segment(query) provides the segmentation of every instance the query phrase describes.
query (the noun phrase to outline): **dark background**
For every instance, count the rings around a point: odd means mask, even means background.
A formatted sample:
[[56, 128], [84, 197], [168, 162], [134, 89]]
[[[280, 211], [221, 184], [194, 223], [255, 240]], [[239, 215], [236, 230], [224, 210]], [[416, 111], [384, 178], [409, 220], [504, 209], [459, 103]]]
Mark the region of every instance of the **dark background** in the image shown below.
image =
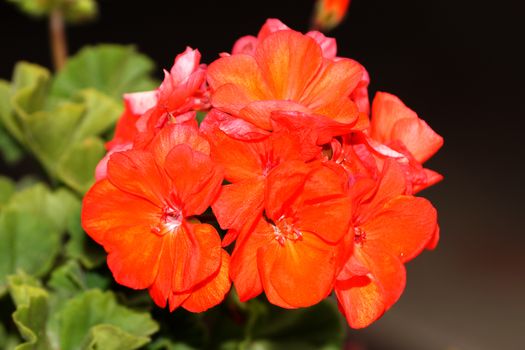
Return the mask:
[[[438, 208], [443, 236], [437, 251], [426, 252], [408, 265], [408, 286], [400, 301], [379, 321], [365, 330], [349, 332], [358, 345], [352, 349], [446, 349], [453, 350], [502, 349], [525, 349], [525, 231], [522, 226], [525, 218], [523, 177], [525, 100], [522, 47], [524, 43], [523, 12], [517, 2], [390, 0], [353, 0], [349, 15], [344, 23], [330, 34], [338, 39], [339, 56], [353, 57], [365, 65], [371, 76], [371, 94], [378, 90], [395, 93], [445, 138], [445, 146], [427, 165], [445, 175], [445, 181], [424, 193]], [[159, 79], [162, 68], [169, 68], [174, 57], [188, 45], [201, 50], [205, 63], [215, 59], [220, 52], [230, 50], [235, 40], [242, 35], [255, 34], [267, 17], [276, 17], [295, 29], [306, 32], [314, 1], [299, 0], [293, 1], [107, 1], [100, 1], [100, 18], [91, 24], [68, 28], [70, 49], [73, 53], [83, 45], [104, 42], [132, 43], [156, 61]], [[50, 66], [46, 22], [30, 20], [2, 0], [0, 4], [0, 78], [9, 79], [15, 62], [22, 59]]]

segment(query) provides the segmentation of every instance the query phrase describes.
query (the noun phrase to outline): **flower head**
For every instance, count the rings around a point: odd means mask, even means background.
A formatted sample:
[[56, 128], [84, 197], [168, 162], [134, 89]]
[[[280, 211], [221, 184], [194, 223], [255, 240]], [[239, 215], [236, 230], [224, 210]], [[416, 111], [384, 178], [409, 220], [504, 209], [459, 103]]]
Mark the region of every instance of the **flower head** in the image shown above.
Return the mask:
[[[108, 162], [107, 177], [95, 184], [85, 197], [83, 203], [82, 222], [86, 232], [108, 252], [108, 264], [115, 278], [119, 283], [135, 289], [148, 289], [155, 302], [163, 308], [168, 301], [172, 310], [180, 305], [188, 309], [202, 311], [220, 302], [229, 288], [228, 269], [229, 257], [220, 247], [220, 238], [213, 226], [199, 222], [198, 218], [211, 204], [219, 191], [223, 176], [222, 168], [210, 160], [208, 142], [192, 127], [180, 125], [170, 125], [163, 129], [146, 149], [113, 153]], [[213, 288], [212, 293], [201, 297], [202, 289]]]

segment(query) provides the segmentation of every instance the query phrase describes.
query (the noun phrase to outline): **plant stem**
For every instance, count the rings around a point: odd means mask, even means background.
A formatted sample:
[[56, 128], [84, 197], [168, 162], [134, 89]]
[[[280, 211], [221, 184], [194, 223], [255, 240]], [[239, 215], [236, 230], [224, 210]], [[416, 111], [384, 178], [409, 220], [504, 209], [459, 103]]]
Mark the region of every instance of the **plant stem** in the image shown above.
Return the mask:
[[52, 53], [53, 64], [56, 71], [60, 70], [64, 65], [67, 59], [67, 44], [65, 31], [64, 18], [61, 9], [54, 9], [51, 13], [49, 23], [49, 29], [50, 41]]

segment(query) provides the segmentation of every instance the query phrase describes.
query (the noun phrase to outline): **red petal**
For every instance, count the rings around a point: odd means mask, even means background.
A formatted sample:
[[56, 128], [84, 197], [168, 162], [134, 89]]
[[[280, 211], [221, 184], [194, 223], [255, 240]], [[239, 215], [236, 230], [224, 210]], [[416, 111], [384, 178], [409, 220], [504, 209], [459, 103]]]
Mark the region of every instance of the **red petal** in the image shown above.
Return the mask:
[[[313, 305], [319, 302], [329, 294], [333, 286], [335, 279], [337, 256], [337, 246], [328, 245], [311, 233], [303, 232], [302, 238], [294, 242], [287, 239], [283, 246], [276, 240], [262, 247], [258, 252], [257, 261], [262, 283], [269, 301], [276, 305], [284, 307], [305, 307]], [[282, 305], [281, 300], [287, 304]]]
[[327, 117], [320, 115], [314, 115], [307, 113], [284, 111], [280, 111], [278, 112], [273, 112], [271, 117], [273, 124], [273, 129], [276, 131], [284, 131], [302, 135], [306, 139], [305, 142], [310, 142], [315, 145], [322, 145], [331, 141], [332, 137], [343, 135], [348, 133], [354, 129], [354, 125], [341, 123]]
[[231, 182], [236, 182], [253, 179], [255, 177], [262, 175], [262, 165], [256, 142], [249, 142], [238, 140], [228, 136], [221, 131], [215, 131], [209, 135], [212, 145], [211, 157], [213, 161], [224, 167], [225, 171], [225, 178]]
[[324, 58], [331, 59], [335, 59], [337, 52], [337, 44], [335, 38], [327, 37], [322, 33], [318, 31], [311, 31], [305, 34], [312, 38], [318, 43], [322, 50]]
[[263, 40], [267, 37], [273, 33], [283, 30], [290, 30], [290, 28], [283, 23], [278, 19], [270, 18], [271, 19], [267, 19], [263, 26], [261, 28], [259, 32], [257, 37], [259, 40]]
[[165, 204], [168, 199], [170, 185], [169, 180], [159, 169], [152, 154], [146, 151], [134, 150], [119, 152], [113, 154], [108, 162], [107, 175], [110, 182], [121, 190], [148, 200], [161, 208], [165, 206]]
[[161, 167], [165, 167], [166, 158], [170, 152], [175, 146], [183, 144], [188, 145], [193, 150], [209, 155], [210, 153], [210, 147], [208, 141], [203, 136], [199, 134], [198, 129], [188, 125], [172, 124], [168, 124], [159, 132], [150, 144], [148, 148], [154, 154], [157, 164]]
[[264, 101], [254, 101], [249, 104], [240, 111], [239, 116], [243, 119], [265, 130], [272, 130], [271, 118], [272, 112], [279, 111], [289, 111], [307, 113], [311, 112], [308, 108], [298, 103], [292, 101], [274, 100], [268, 100]]
[[362, 328], [367, 326], [376, 320], [398, 300], [404, 289], [406, 282], [406, 272], [404, 266], [398, 259], [387, 252], [377, 248], [368, 246], [366, 242], [363, 248], [356, 248], [355, 253], [357, 259], [369, 269], [370, 273], [365, 276], [352, 278], [348, 281], [344, 281], [336, 283], [336, 294], [349, 324], [353, 328]]
[[340, 309], [344, 314], [350, 327], [356, 329], [358, 329], [366, 327], [382, 316], [385, 311], [385, 307], [381, 293], [381, 287], [377, 284], [372, 282], [365, 276], [356, 279], [352, 286], [343, 286], [339, 281], [336, 285], [335, 290]]
[[244, 302], [259, 295], [263, 290], [257, 265], [257, 252], [259, 248], [269, 244], [275, 239], [272, 235], [267, 233], [268, 225], [264, 220], [260, 218], [256, 229], [247, 236], [245, 240], [241, 241], [237, 241], [235, 248], [232, 254], [230, 270], [230, 275], [240, 300]]
[[426, 122], [420, 119], [413, 120], [411, 119], [402, 119], [395, 124], [392, 133], [392, 138], [401, 141], [411, 153], [418, 162], [423, 163], [427, 160], [439, 150], [443, 144], [443, 138], [433, 131]]
[[291, 161], [280, 164], [268, 174], [265, 197], [265, 205], [266, 213], [270, 219], [277, 220], [283, 215], [286, 208], [299, 194], [306, 180], [306, 176], [310, 172], [311, 167], [300, 161]]
[[212, 206], [213, 211], [222, 229], [233, 229], [237, 231], [241, 231], [247, 226], [251, 226], [262, 212], [264, 201], [264, 178], [254, 178], [251, 180], [247, 180], [240, 182], [223, 186], [219, 196]]
[[321, 66], [323, 58], [321, 50], [319, 46], [313, 39], [291, 30], [286, 30], [273, 33], [267, 36], [264, 40], [260, 41], [255, 53], [255, 59], [274, 99], [279, 100], [286, 100], [299, 101], [308, 84], [315, 75]]
[[[334, 119], [339, 119], [343, 117], [339, 115], [320, 113], [319, 111], [327, 110], [338, 101], [350, 96], [350, 94], [357, 86], [361, 79], [363, 70], [362, 66], [353, 60], [343, 59], [335, 62], [325, 59], [322, 70], [318, 74], [315, 79], [311, 82], [301, 98], [300, 102], [319, 114], [325, 115]], [[354, 118], [358, 115], [355, 113]]]
[[223, 180], [223, 173], [222, 169], [212, 162], [209, 156], [197, 151], [192, 150], [188, 145], [182, 144], [174, 147], [170, 152], [166, 158], [165, 169], [172, 181], [174, 189], [180, 202], [183, 208], [183, 212], [186, 217], [202, 214], [212, 203], [215, 199], [220, 189], [221, 184]]
[[172, 291], [177, 293], [190, 291], [197, 285], [207, 279], [219, 269], [221, 261], [221, 243], [219, 235], [213, 226], [206, 224], [189, 224], [187, 230], [180, 229], [174, 236], [173, 246], [174, 262], [174, 270], [172, 282]]
[[[208, 68], [208, 82], [212, 90], [216, 90], [212, 96], [212, 104], [217, 108], [227, 107], [234, 112], [240, 110], [239, 106], [252, 100], [260, 100], [269, 98], [265, 82], [264, 83], [261, 73], [253, 56], [239, 54], [220, 58], [211, 64]], [[228, 86], [235, 87], [236, 93], [219, 92], [218, 89], [228, 84]]]
[[238, 140], [250, 141], [255, 140], [260, 140], [265, 138], [271, 133], [258, 127], [253, 124], [241, 119], [222, 112], [217, 109], [212, 109], [206, 116], [200, 125], [200, 129], [210, 137], [210, 141], [213, 142], [213, 134], [219, 130], [231, 137]]
[[[141, 289], [149, 287], [157, 274], [158, 258], [162, 242], [161, 238], [151, 232], [151, 227], [158, 224], [160, 217], [160, 210], [148, 201], [119, 190], [107, 180], [102, 180], [94, 185], [84, 198], [82, 212], [82, 225], [90, 237], [103, 246], [108, 253], [108, 264], [117, 282], [132, 288]], [[142, 249], [136, 249], [138, 245]]]
[[423, 183], [414, 184], [413, 190], [413, 194], [415, 194], [443, 180], [443, 176], [440, 174], [432, 170], [428, 169], [423, 169], [423, 173], [425, 174], [426, 179], [427, 180]]
[[254, 36], [248, 35], [249, 36], [244, 36], [238, 39], [235, 43], [232, 49], [232, 55], [240, 54], [244, 54], [253, 55], [255, 52], [256, 47], [258, 43], [258, 39]]
[[404, 262], [409, 261], [420, 253], [430, 241], [436, 229], [437, 221], [437, 215], [436, 211], [430, 202], [423, 198], [407, 196], [399, 196], [386, 203], [383, 209], [361, 227], [366, 233], [366, 246], [373, 245], [381, 246], [384, 250], [397, 257]]
[[356, 211], [358, 211], [358, 222], [365, 222], [367, 218], [372, 216], [380, 210], [381, 210], [384, 204], [391, 199], [406, 192], [406, 180], [404, 171], [396, 161], [391, 159], [387, 159], [383, 166], [382, 176], [375, 192], [372, 192], [372, 197], [367, 201], [357, 206]]
[[216, 274], [192, 291], [189, 297], [183, 302], [182, 307], [191, 312], [202, 312], [212, 307], [217, 305], [223, 301], [231, 286], [231, 282], [229, 276], [229, 269], [230, 259], [228, 254], [223, 249], [221, 252], [221, 265]]
[[386, 144], [397, 140], [402, 142], [406, 148], [410, 151], [417, 161], [422, 163], [430, 157], [443, 145], [443, 138], [437, 134], [396, 96], [386, 93], [378, 92], [374, 99], [372, 108], [371, 137], [378, 141]]
[[352, 213], [351, 210], [350, 200], [344, 191], [343, 182], [344, 180], [339, 174], [327, 167], [322, 165], [309, 174], [297, 202], [293, 206], [295, 207], [296, 225], [302, 230], [311, 232], [317, 235], [322, 239], [333, 243], [339, 241], [348, 230]]

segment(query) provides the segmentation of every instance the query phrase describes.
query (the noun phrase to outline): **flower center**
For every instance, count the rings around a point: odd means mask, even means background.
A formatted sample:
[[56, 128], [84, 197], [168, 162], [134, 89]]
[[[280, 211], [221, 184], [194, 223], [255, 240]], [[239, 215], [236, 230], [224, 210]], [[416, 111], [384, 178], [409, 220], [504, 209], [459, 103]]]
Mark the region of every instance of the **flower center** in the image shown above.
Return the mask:
[[163, 209], [159, 224], [151, 228], [151, 231], [156, 234], [162, 236], [167, 233], [172, 232], [178, 229], [181, 225], [184, 218], [182, 211], [178, 208], [174, 208], [168, 206]]
[[271, 225], [273, 229], [275, 238], [283, 246], [287, 240], [294, 242], [302, 239], [302, 235], [301, 231], [294, 226], [291, 220], [282, 216], [281, 218]]
[[354, 230], [354, 243], [362, 245], [366, 240], [366, 232], [359, 227], [355, 227]]

